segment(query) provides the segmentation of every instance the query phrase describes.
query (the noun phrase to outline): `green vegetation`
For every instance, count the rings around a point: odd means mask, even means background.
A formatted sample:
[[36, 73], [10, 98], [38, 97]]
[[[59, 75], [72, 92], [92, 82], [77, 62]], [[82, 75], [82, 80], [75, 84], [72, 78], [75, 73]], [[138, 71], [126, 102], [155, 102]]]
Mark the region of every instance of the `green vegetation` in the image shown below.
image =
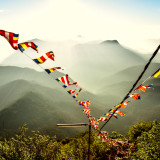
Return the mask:
[[[33, 131], [31, 136], [26, 136], [27, 129], [25, 123], [19, 130], [19, 134], [15, 135], [15, 136], [8, 139], [4, 138], [1, 138], [0, 143], [0, 159], [5, 160], [60, 160], [64, 159], [71, 160], [84, 160], [87, 158], [88, 150], [88, 131], [82, 132], [77, 135], [73, 138], [66, 138], [57, 140], [56, 136], [42, 135], [38, 130], [37, 132]], [[118, 144], [115, 146], [105, 142], [103, 144], [97, 133], [92, 130], [91, 135], [91, 145], [90, 150], [93, 160], [100, 160], [113, 159], [117, 160], [119, 159], [123, 159], [155, 160], [160, 159], [160, 123], [156, 122], [146, 122], [142, 121], [142, 122], [134, 125], [129, 129], [128, 135], [124, 136], [116, 132], [112, 132], [112, 134], [108, 137], [114, 139]]]
[[[47, 76], [45, 72], [38, 72], [32, 69], [9, 66], [0, 66], [0, 82], [1, 80], [0, 89], [0, 136], [7, 132], [9, 137], [16, 131], [18, 127], [23, 125], [23, 123], [27, 123], [28, 131], [33, 130], [38, 130], [42, 133], [52, 135], [58, 133], [57, 137], [74, 137], [78, 132], [83, 131], [83, 129], [77, 128], [64, 129], [56, 128], [56, 125], [60, 123], [69, 123], [76, 122], [74, 123], [88, 122], [86, 115], [82, 111], [83, 108], [73, 100], [72, 96], [67, 93], [67, 89], [75, 89], [74, 85], [65, 89], [61, 87], [62, 83], [57, 83], [54, 79], [58, 77], [63, 76], [62, 73], [54, 72], [52, 76]], [[94, 94], [86, 90], [85, 86], [81, 86], [82, 88], [81, 94], [78, 95], [78, 99], [83, 101], [90, 100], [91, 102], [90, 109], [93, 116], [98, 118], [104, 114], [110, 109], [121, 101], [124, 95], [127, 93], [137, 77], [138, 73], [143, 69], [142, 65], [124, 69], [119, 72], [115, 71], [111, 77], [107, 74], [102, 74], [108, 77], [102, 79], [102, 83], [98, 83], [95, 79], [92, 80], [96, 82], [93, 88], [98, 86], [97, 93]], [[125, 118], [112, 119], [112, 123], [108, 123], [107, 131], [110, 132], [115, 131], [126, 135], [130, 126], [142, 120], [147, 121], [153, 121], [155, 120], [160, 121], [159, 103], [160, 91], [160, 78], [155, 78], [147, 81], [146, 85], [153, 84], [153, 88], [147, 89], [145, 93], [140, 92], [141, 100], [137, 101], [130, 99], [131, 101], [126, 108], [120, 110], [126, 114]], [[154, 74], [152, 73], [159, 68], [159, 64], [151, 64], [148, 75]]]
[[129, 138], [130, 138], [132, 142], [132, 147], [134, 143], [134, 151], [130, 154], [131, 159], [150, 160], [155, 160], [160, 159], [160, 123], [153, 121], [155, 122], [142, 122], [135, 125], [130, 129], [129, 134]]

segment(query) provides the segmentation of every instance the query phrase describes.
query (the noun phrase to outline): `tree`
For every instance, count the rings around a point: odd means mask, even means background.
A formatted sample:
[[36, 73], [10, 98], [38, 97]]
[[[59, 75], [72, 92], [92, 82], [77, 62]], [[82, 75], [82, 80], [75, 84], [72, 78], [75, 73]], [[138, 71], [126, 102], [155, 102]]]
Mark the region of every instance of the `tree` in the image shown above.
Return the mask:
[[[135, 150], [131, 153], [130, 158], [132, 159], [149, 160], [155, 160], [160, 159], [160, 123], [154, 121], [151, 125], [151, 122], [143, 122], [140, 124], [138, 124], [138, 127], [134, 127], [134, 128], [136, 131], [137, 132], [133, 132], [133, 128], [132, 127], [132, 132], [128, 132], [131, 133], [139, 133], [131, 136], [131, 135], [129, 136], [134, 137], [134, 143], [136, 139]], [[146, 125], [146, 129], [145, 127]], [[139, 128], [139, 132], [138, 130]], [[139, 134], [140, 133], [142, 134]]]

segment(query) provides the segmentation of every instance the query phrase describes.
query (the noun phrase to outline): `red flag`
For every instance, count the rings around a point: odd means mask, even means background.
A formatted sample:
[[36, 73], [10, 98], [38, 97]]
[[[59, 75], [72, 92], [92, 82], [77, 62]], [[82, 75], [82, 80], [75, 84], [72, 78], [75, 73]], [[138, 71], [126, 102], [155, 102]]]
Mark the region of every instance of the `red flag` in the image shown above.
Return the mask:
[[105, 117], [101, 117], [97, 120], [100, 121], [105, 121], [109, 118]]
[[76, 85], [77, 88], [78, 86], [77, 82], [75, 82], [69, 85]]
[[13, 49], [17, 50], [18, 48], [18, 44], [19, 34], [14, 34], [16, 33], [9, 32], [2, 30], [0, 30], [0, 35], [3, 36], [5, 37], [3, 38], [7, 38], [5, 39], [9, 42]]
[[126, 101], [128, 102], [124, 102], [121, 106], [122, 107], [126, 107], [130, 101]]
[[119, 114], [122, 116], [126, 115], [122, 112], [118, 110], [115, 112]]
[[68, 78], [68, 74], [65, 75], [65, 76], [57, 78], [57, 79], [55, 80], [60, 81], [66, 85], [63, 85], [63, 86], [65, 89], [68, 85], [69, 87], [70, 82]]
[[70, 94], [74, 93], [76, 90], [68, 90], [67, 92]]
[[90, 110], [86, 109], [85, 110], [84, 108], [83, 113], [86, 113], [88, 116], [90, 114]]
[[153, 86], [151, 85], [141, 85], [137, 87], [134, 91], [138, 90], [142, 90], [144, 93], [146, 90], [146, 88], [151, 88]]
[[140, 99], [140, 95], [136, 93], [134, 93], [130, 95], [131, 98], [132, 96], [132, 98], [137, 100]]
[[22, 42], [24, 43], [19, 43], [18, 46], [19, 50], [22, 52], [26, 50], [26, 49], [30, 47], [38, 52], [38, 48], [37, 50], [38, 46], [33, 42]]

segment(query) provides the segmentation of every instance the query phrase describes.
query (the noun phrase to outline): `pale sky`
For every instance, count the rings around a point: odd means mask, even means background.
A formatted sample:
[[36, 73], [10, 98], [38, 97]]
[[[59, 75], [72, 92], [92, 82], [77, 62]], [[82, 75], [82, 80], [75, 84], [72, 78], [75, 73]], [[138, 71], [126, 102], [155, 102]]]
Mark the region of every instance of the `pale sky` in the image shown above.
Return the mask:
[[[68, 40], [75, 40], [79, 42], [84, 42], [100, 40], [100, 41], [117, 39], [121, 44], [126, 46], [135, 50], [141, 51], [145, 53], [153, 52], [156, 48], [160, 41], [160, 0], [29, 0], [25, 1], [19, 0], [0, 0], [0, 29], [1, 29], [19, 34], [19, 43], [26, 41], [31, 39], [38, 38], [42, 40], [61, 40], [59, 41]], [[0, 52], [3, 53], [0, 57], [1, 59], [0, 61], [8, 55], [8, 52], [12, 52], [14, 50], [4, 41], [3, 37], [0, 37]]]

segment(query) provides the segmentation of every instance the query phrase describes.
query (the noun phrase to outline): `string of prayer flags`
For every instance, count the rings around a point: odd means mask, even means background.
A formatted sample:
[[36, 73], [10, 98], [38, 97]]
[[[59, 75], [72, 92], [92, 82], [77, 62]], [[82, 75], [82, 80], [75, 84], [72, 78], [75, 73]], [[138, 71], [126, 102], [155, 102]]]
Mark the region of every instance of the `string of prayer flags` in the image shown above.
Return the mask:
[[71, 84], [69, 80], [69, 84], [64, 84], [63, 87], [65, 88], [70, 85], [76, 85], [76, 87], [78, 87], [77, 82], [75, 82]]
[[83, 89], [80, 88], [78, 92], [72, 97], [75, 98], [76, 98], [81, 91]]
[[107, 139], [108, 137], [107, 138], [108, 132], [106, 131], [102, 131], [97, 134], [103, 138]]
[[[38, 64], [43, 63], [49, 58], [53, 60], [54, 62], [54, 53], [51, 51], [46, 53], [40, 57], [36, 59], [34, 59], [32, 60]], [[48, 71], [48, 70], [47, 69], [47, 71]]]
[[117, 120], [118, 119], [117, 114], [114, 113], [115, 114], [112, 113], [107, 113], [105, 116], [109, 117], [113, 114], [113, 118], [114, 116]]
[[129, 96], [134, 99], [137, 100], [139, 100], [141, 98], [139, 94], [135, 93], [131, 94]]
[[78, 93], [77, 93], [72, 97], [75, 98], [78, 96]]
[[108, 132], [106, 131], [101, 131], [101, 134], [106, 135], [108, 135]]
[[105, 121], [109, 118], [105, 117], [101, 117], [97, 120], [100, 121]]
[[49, 74], [53, 72], [58, 69], [60, 69], [65, 70], [60, 67], [53, 67], [55, 68], [45, 69], [45, 71]]
[[75, 82], [71, 85], [76, 85], [77, 88], [78, 86], [77, 82]]
[[74, 93], [76, 90], [68, 90], [67, 92], [70, 94]]
[[85, 109], [88, 109], [90, 104], [90, 103], [89, 99], [88, 101], [84, 101], [84, 102], [79, 100], [75, 100], [80, 104], [78, 105], [82, 105]]
[[111, 113], [107, 113], [108, 114], [104, 115], [108, 117], [112, 115]]
[[125, 108], [128, 104], [130, 101], [128, 101], [123, 103], [122, 102], [121, 108], [124, 107]]
[[113, 114], [113, 117], [117, 119], [118, 119], [117, 114]]
[[91, 122], [93, 118], [90, 114], [88, 117], [89, 118], [89, 122]]
[[54, 55], [53, 51], [50, 51], [46, 53], [47, 57], [50, 58], [53, 62], [54, 60], [55, 55]]
[[60, 77], [56, 79], [58, 82], [60, 81], [65, 84], [63, 87], [65, 86], [66, 89], [66, 86], [69, 86], [70, 80], [69, 82], [68, 75], [67, 73], [65, 76]]
[[84, 102], [79, 100], [75, 100], [80, 104], [78, 105], [82, 105]]
[[152, 85], [140, 85], [133, 91], [140, 90], [144, 92], [145, 92], [147, 88], [150, 88], [154, 85], [150, 84]]
[[89, 121], [90, 122], [92, 126], [100, 124], [99, 123], [99, 122], [95, 120], [95, 118], [90, 115], [88, 115]]
[[116, 109], [111, 109], [108, 111], [113, 113], [114, 112], [120, 114], [122, 116], [126, 115], [125, 114], [118, 110], [116, 112]]
[[121, 116], [125, 116], [126, 115], [122, 112], [118, 110], [115, 112], [121, 115]]
[[75, 82], [69, 85], [76, 85], [77, 88], [78, 86], [77, 82]]
[[115, 112], [115, 109], [110, 109], [109, 112]]
[[84, 108], [88, 109], [90, 104], [91, 104], [89, 100], [87, 101], [85, 101], [83, 105]]
[[160, 68], [151, 76], [157, 78], [160, 74]]
[[117, 106], [116, 104], [116, 108], [121, 108], [122, 104], [118, 104]]
[[19, 34], [14, 34], [16, 33], [9, 32], [2, 30], [0, 30], [0, 35], [2, 36], [9, 42], [13, 49], [17, 50], [18, 48], [18, 44]]
[[97, 125], [93, 125], [92, 127], [97, 130], [99, 130], [99, 126]]
[[90, 114], [90, 110], [88, 109], [83, 109], [83, 113], [86, 113], [88, 116]]
[[22, 42], [24, 43], [19, 43], [18, 46], [19, 50], [22, 52], [26, 50], [26, 49], [30, 47], [36, 51], [37, 51], [38, 54], [38, 48], [37, 50], [38, 46], [33, 42]]

